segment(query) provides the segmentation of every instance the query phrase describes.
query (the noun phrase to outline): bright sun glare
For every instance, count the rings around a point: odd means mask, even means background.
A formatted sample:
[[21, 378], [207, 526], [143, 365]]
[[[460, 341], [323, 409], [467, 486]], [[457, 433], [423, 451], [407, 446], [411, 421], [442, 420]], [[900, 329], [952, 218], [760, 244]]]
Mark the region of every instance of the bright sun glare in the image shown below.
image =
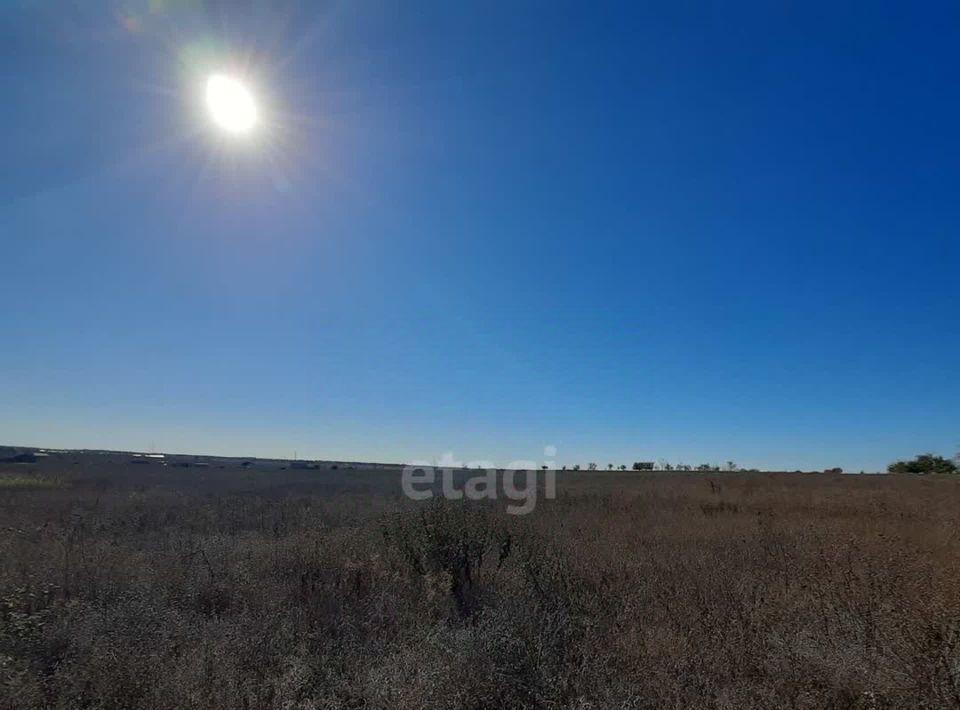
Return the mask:
[[207, 107], [214, 122], [223, 129], [232, 134], [247, 134], [256, 125], [258, 118], [257, 106], [251, 93], [240, 81], [222, 74], [213, 74], [207, 79], [205, 96]]

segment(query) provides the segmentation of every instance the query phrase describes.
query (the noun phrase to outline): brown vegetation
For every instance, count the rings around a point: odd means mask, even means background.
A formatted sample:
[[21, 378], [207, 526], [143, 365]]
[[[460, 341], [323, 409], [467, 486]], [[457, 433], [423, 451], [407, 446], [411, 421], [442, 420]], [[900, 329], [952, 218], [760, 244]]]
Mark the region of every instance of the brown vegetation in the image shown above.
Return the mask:
[[413, 505], [400, 500], [398, 476], [388, 471], [197, 471], [113, 464], [75, 470], [51, 460], [48, 471], [16, 469], [16, 476], [59, 481], [56, 486], [0, 486], [0, 708], [376, 708], [601, 708], [960, 708], [960, 541], [956, 537], [960, 482], [943, 478], [741, 474], [596, 474], [561, 477], [560, 496], [524, 518], [504, 515], [500, 507], [431, 502]]

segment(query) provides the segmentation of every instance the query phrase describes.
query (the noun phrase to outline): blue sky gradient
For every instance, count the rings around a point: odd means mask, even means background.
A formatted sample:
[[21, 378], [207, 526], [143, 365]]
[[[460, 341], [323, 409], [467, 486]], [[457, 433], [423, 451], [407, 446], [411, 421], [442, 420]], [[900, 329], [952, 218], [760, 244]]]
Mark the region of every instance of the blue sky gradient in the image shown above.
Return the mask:
[[[952, 455], [960, 443], [960, 245], [960, 89], [960, 7], [953, 3], [624, 3], [272, 2], [38, 2], [6, 2], [0, 10], [1, 136], [0, 443], [379, 460], [424, 459], [452, 451], [460, 459], [541, 459], [544, 445], [557, 446], [557, 462], [730, 461], [763, 468], [883, 469], [891, 460], [925, 451]], [[218, 136], [203, 113], [196, 87], [215, 69], [248, 76], [265, 111], [263, 128], [248, 142]]]

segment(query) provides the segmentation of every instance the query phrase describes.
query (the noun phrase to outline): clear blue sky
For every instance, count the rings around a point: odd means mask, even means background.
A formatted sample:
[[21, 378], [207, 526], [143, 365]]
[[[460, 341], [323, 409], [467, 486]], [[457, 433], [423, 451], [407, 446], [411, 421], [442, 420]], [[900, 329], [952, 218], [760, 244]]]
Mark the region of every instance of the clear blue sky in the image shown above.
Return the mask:
[[[17, 444], [388, 460], [430, 458], [451, 450], [458, 459], [541, 459], [544, 445], [557, 446], [559, 462], [728, 461], [757, 467], [879, 469], [893, 459], [929, 450], [951, 456], [960, 442], [960, 84], [960, 7], [955, 3], [716, 2], [601, 3], [303, 2], [202, 3], [183, 0], [104, 2], [11, 1], [0, 8], [0, 239], [0, 442]], [[226, 140], [206, 121], [195, 88], [214, 69], [241, 71], [253, 81], [265, 118], [254, 139]]]

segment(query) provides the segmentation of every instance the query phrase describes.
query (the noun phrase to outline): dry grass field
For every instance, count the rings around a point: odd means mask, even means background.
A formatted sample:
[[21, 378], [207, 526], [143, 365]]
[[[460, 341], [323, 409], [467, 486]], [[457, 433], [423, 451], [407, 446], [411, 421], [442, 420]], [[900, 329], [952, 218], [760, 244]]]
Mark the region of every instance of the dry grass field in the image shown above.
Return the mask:
[[531, 516], [507, 516], [498, 504], [412, 503], [401, 498], [397, 471], [292, 471], [275, 467], [179, 469], [92, 458], [75, 465], [66, 454], [37, 464], [0, 467], [0, 708], [280, 709], [691, 708], [960, 708], [960, 481], [942, 477], [890, 477], [777, 474], [561, 474], [558, 499], [540, 502]]

